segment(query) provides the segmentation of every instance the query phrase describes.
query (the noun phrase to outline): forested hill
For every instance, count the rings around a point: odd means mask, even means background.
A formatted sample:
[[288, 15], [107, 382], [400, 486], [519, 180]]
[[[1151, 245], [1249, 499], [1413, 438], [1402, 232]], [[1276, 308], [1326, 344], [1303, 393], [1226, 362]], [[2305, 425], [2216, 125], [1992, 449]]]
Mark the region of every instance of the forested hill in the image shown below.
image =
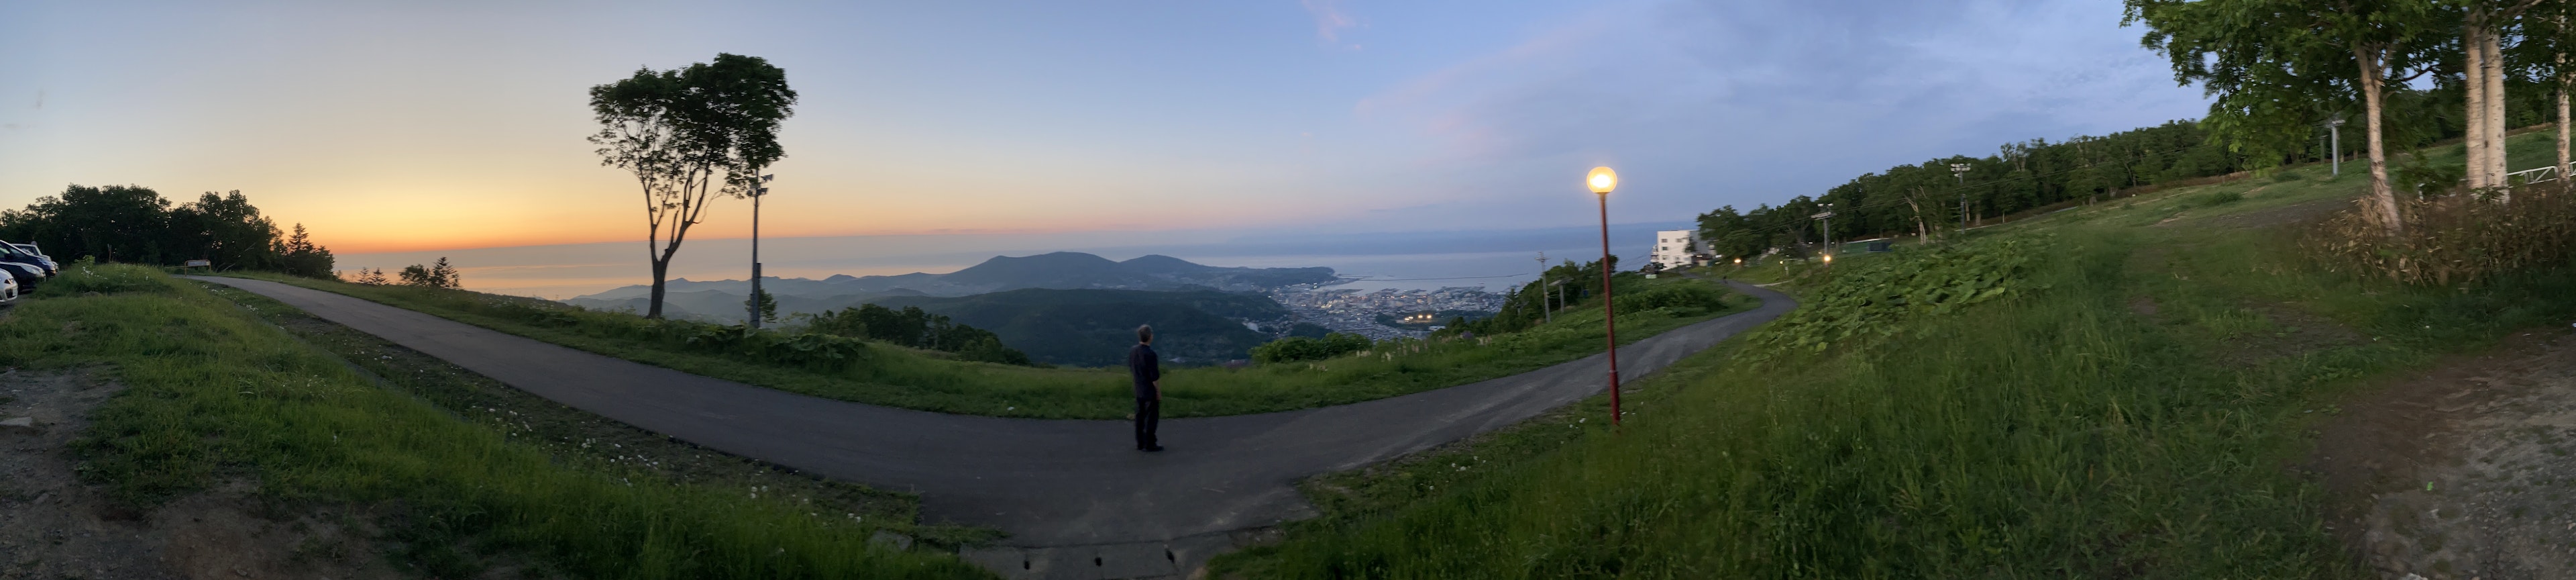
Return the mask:
[[1023, 289], [961, 297], [893, 297], [871, 301], [889, 308], [913, 307], [997, 334], [1005, 345], [1024, 352], [1035, 362], [1082, 366], [1113, 366], [1121, 363], [1139, 325], [1150, 324], [1157, 330], [1156, 348], [1164, 357], [1182, 357], [1184, 364], [1208, 364], [1248, 358], [1249, 348], [1273, 339], [1270, 335], [1245, 328], [1244, 321], [1276, 321], [1289, 317], [1288, 309], [1266, 296], [1205, 290], [1181, 291]]
[[[1290, 285], [1336, 281], [1335, 271], [1329, 267], [1275, 268], [1215, 267], [1161, 255], [1146, 255], [1124, 261], [1112, 261], [1093, 254], [1074, 252], [1056, 252], [1022, 257], [996, 256], [974, 266], [945, 274], [914, 273], [889, 276], [833, 276], [820, 280], [797, 278], [763, 278], [763, 290], [781, 298], [800, 297], [819, 299], [850, 295], [921, 294], [933, 296], [961, 296], [1026, 288], [1088, 289], [1183, 290], [1200, 287], [1232, 291], [1254, 291]], [[681, 279], [668, 284], [671, 292], [717, 291], [747, 297], [749, 283], [740, 280], [692, 281]], [[578, 298], [595, 301], [615, 301], [648, 295], [649, 287], [636, 284]]]

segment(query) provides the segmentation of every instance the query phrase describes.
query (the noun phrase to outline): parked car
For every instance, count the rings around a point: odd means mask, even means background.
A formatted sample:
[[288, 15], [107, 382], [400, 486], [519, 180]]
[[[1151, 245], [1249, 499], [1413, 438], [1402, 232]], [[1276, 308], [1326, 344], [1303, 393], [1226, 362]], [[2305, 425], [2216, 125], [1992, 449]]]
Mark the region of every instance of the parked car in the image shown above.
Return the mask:
[[14, 277], [4, 276], [0, 276], [0, 304], [6, 304], [13, 303], [19, 296], [21, 290]]
[[45, 270], [40, 266], [35, 264], [15, 261], [0, 261], [0, 270], [6, 270], [12, 283], [22, 292], [33, 291], [39, 281], [46, 277]]
[[40, 260], [48, 270], [50, 275], [60, 275], [60, 263], [42, 252], [38, 245], [32, 243], [5, 243], [10, 247], [24, 252]]

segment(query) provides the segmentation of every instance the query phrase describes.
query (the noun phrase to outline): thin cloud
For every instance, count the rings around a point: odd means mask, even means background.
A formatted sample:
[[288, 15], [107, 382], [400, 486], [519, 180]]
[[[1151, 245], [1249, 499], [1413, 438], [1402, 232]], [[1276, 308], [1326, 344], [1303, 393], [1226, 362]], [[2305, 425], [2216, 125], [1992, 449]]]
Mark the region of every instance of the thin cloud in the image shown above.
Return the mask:
[[1340, 32], [1344, 29], [1358, 27], [1358, 22], [1344, 11], [1339, 0], [1300, 0], [1300, 5], [1308, 11], [1315, 21], [1318, 37], [1327, 44], [1340, 44]]

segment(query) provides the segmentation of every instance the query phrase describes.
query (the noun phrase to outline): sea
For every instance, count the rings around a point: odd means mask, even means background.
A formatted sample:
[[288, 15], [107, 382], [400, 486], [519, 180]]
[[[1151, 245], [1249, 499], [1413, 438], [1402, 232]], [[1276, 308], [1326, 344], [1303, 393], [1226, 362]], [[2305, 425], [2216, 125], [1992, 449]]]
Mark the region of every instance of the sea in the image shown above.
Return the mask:
[[[1198, 231], [806, 237], [766, 239], [760, 243], [765, 277], [810, 278], [952, 272], [997, 256], [1023, 256], [1059, 251], [1088, 252], [1116, 261], [1157, 253], [1211, 266], [1254, 267], [1331, 267], [1348, 281], [1334, 287], [1366, 291], [1476, 287], [1498, 292], [1534, 280], [1544, 265], [1597, 260], [1602, 253], [1600, 228], [1595, 226], [1451, 231], [1342, 233]], [[650, 281], [646, 245], [641, 240], [629, 242], [340, 255], [337, 266], [344, 271], [376, 267], [390, 272], [445, 257], [461, 272], [464, 287], [479, 291], [553, 299], [564, 299]], [[748, 278], [751, 243], [743, 238], [687, 241], [671, 267], [672, 278], [704, 281]], [[1657, 231], [1691, 227], [1685, 221], [1611, 225], [1610, 248], [1624, 268], [1644, 263]]]

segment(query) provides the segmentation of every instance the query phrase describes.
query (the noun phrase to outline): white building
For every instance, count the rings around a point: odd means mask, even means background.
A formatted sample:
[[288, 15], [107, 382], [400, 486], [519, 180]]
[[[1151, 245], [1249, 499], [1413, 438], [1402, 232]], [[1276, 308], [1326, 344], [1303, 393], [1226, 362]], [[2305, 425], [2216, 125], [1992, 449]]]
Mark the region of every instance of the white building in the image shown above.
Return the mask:
[[1664, 269], [1678, 268], [1692, 265], [1693, 255], [1705, 252], [1706, 248], [1700, 237], [1698, 230], [1669, 230], [1656, 232], [1657, 241], [1651, 253], [1650, 262], [1660, 265]]

